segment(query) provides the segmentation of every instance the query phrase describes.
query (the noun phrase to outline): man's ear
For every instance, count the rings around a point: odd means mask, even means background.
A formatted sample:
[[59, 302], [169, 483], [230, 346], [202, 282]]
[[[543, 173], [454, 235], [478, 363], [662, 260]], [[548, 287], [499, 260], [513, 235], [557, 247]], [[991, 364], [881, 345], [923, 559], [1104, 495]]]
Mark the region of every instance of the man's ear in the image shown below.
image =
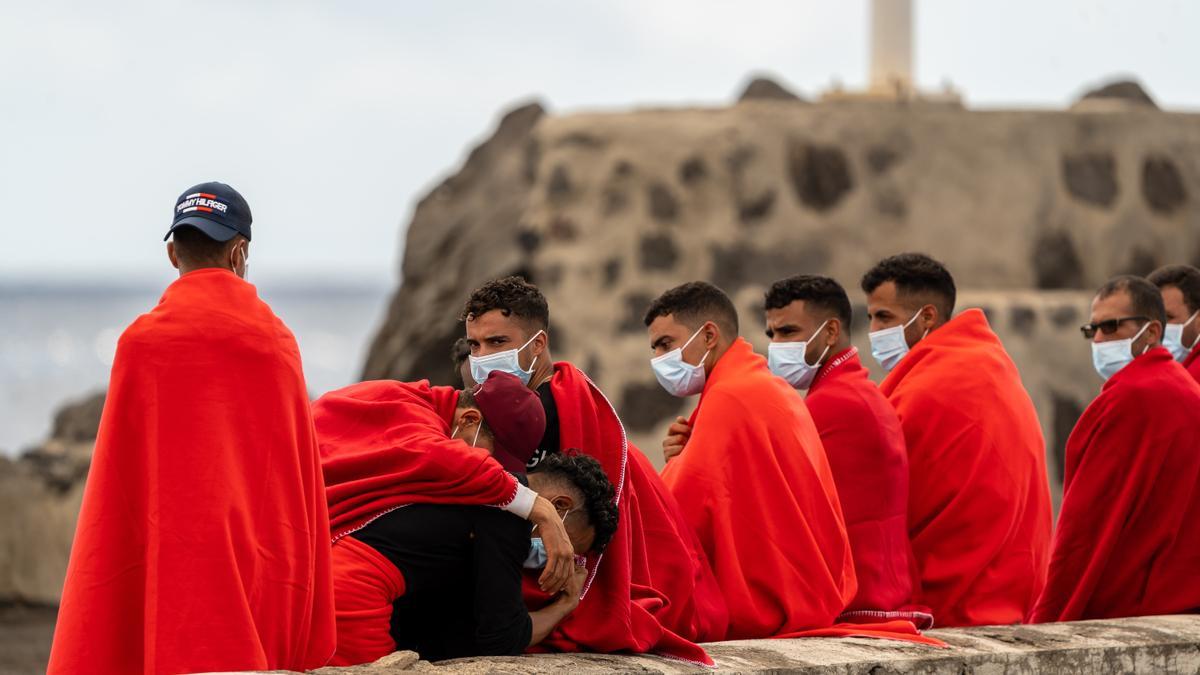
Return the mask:
[[544, 353], [548, 346], [548, 333], [544, 328], [540, 332], [536, 333], [536, 336], [530, 346], [531, 352], [534, 356], [539, 356]]
[[561, 494], [554, 497], [551, 502], [556, 509], [562, 511], [568, 511], [577, 507], [574, 501], [569, 495]]
[[170, 262], [175, 269], [179, 269], [180, 266], [177, 253], [175, 249], [174, 241], [167, 241], [166, 251], [167, 249], [167, 255]]
[[927, 304], [920, 309], [922, 330], [927, 331], [932, 330], [938, 323], [941, 318], [938, 308], [932, 304]]
[[1163, 333], [1164, 329], [1162, 323], [1154, 319], [1146, 330], [1147, 344], [1158, 345], [1162, 343]]
[[459, 424], [465, 426], [478, 426], [481, 422], [483, 418], [481, 412], [475, 408], [467, 408], [462, 411], [459, 420]]
[[832, 347], [836, 346], [840, 338], [843, 328], [840, 319], [836, 318], [830, 318], [827, 328], [828, 330], [825, 342], [827, 346]]
[[701, 328], [706, 350], [715, 350], [721, 338], [719, 326], [714, 321], [709, 321]]

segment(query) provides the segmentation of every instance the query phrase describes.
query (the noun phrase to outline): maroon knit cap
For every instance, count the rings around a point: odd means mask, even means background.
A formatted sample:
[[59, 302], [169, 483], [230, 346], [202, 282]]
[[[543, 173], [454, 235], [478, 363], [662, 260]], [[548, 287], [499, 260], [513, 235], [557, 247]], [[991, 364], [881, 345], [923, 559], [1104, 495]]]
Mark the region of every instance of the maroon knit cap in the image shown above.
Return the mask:
[[523, 384], [516, 376], [500, 371], [492, 371], [486, 381], [478, 385], [473, 392], [476, 403], [494, 437], [494, 456], [506, 470], [523, 473], [534, 452], [545, 434], [546, 422], [545, 412], [539, 396]]

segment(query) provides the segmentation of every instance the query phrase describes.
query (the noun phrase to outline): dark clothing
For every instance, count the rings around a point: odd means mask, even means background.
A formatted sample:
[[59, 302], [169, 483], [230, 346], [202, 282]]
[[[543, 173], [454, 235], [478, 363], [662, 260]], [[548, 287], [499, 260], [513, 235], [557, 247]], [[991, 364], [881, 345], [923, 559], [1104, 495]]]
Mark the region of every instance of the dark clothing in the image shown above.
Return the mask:
[[522, 597], [522, 565], [530, 550], [530, 524], [514, 515], [493, 507], [420, 504], [395, 509], [354, 534], [355, 538], [378, 551], [398, 568], [404, 576], [406, 591], [394, 604], [391, 632], [399, 650], [416, 650], [423, 659], [434, 660], [480, 655], [518, 655], [530, 644], [532, 623]]
[[527, 466], [530, 471], [534, 470], [547, 455], [560, 452], [559, 418], [556, 404], [551, 389], [550, 381], [548, 380], [536, 389], [540, 398], [545, 412], [546, 422], [546, 429], [542, 440], [534, 453]]

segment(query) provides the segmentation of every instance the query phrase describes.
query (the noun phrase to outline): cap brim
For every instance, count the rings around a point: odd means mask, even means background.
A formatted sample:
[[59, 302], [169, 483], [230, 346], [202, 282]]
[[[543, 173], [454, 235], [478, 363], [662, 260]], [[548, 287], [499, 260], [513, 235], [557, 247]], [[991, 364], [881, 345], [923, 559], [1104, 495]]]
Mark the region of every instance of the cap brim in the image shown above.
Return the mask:
[[192, 215], [174, 222], [164, 239], [165, 242], [174, 231], [181, 227], [187, 226], [194, 227], [216, 241], [221, 242], [228, 241], [238, 234], [237, 230], [224, 224], [216, 222], [202, 216]]

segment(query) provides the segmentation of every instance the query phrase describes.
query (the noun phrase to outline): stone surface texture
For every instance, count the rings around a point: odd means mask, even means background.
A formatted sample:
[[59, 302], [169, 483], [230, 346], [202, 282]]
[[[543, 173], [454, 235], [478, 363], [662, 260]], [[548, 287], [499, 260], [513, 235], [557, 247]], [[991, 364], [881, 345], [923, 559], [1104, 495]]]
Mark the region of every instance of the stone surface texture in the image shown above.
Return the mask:
[[14, 460], [0, 456], [0, 604], [57, 605], [60, 597], [68, 559], [103, 400], [103, 394], [95, 394], [66, 406], [56, 414], [51, 438]]
[[345, 668], [324, 668], [314, 672], [324, 675], [389, 675], [393, 673], [444, 673], [448, 675], [602, 673], [653, 674], [700, 673], [806, 673], [816, 675], [897, 675], [910, 672], [928, 675], [999, 675], [1037, 673], [1047, 674], [1200, 673], [1200, 616], [1168, 616], [1027, 626], [1001, 626], [929, 631], [950, 646], [944, 649], [896, 641], [860, 638], [735, 641], [705, 645], [718, 667], [710, 669], [652, 656], [564, 654], [464, 659], [433, 664], [419, 660], [413, 652], [398, 652], [374, 664]]
[[855, 341], [869, 364], [860, 277], [878, 259], [902, 251], [925, 251], [948, 264], [960, 288], [959, 308], [983, 305], [1022, 373], [1046, 431], [1054, 484], [1060, 480], [1062, 444], [1077, 416], [1099, 389], [1087, 346], [1076, 329], [1087, 320], [1092, 291], [1111, 275], [1200, 259], [1200, 115], [1163, 112], [1144, 104], [1107, 112], [1029, 111], [971, 111], [947, 106], [852, 103], [799, 104], [789, 100], [749, 99], [729, 107], [557, 115], [522, 107], [509, 114], [454, 175], [421, 201], [407, 232], [402, 282], [364, 368], [364, 376], [454, 382], [447, 350], [462, 330], [457, 317], [468, 292], [490, 278], [519, 272], [541, 287], [550, 301], [553, 355], [575, 362], [592, 376], [617, 406], [633, 439], [657, 464], [667, 419], [689, 412], [694, 402], [672, 399], [654, 382], [641, 314], [650, 299], [671, 286], [692, 279], [711, 280], [732, 295], [741, 312], [741, 333], [763, 351], [762, 293], [773, 280], [795, 273], [829, 274], [845, 284], [856, 307]]

